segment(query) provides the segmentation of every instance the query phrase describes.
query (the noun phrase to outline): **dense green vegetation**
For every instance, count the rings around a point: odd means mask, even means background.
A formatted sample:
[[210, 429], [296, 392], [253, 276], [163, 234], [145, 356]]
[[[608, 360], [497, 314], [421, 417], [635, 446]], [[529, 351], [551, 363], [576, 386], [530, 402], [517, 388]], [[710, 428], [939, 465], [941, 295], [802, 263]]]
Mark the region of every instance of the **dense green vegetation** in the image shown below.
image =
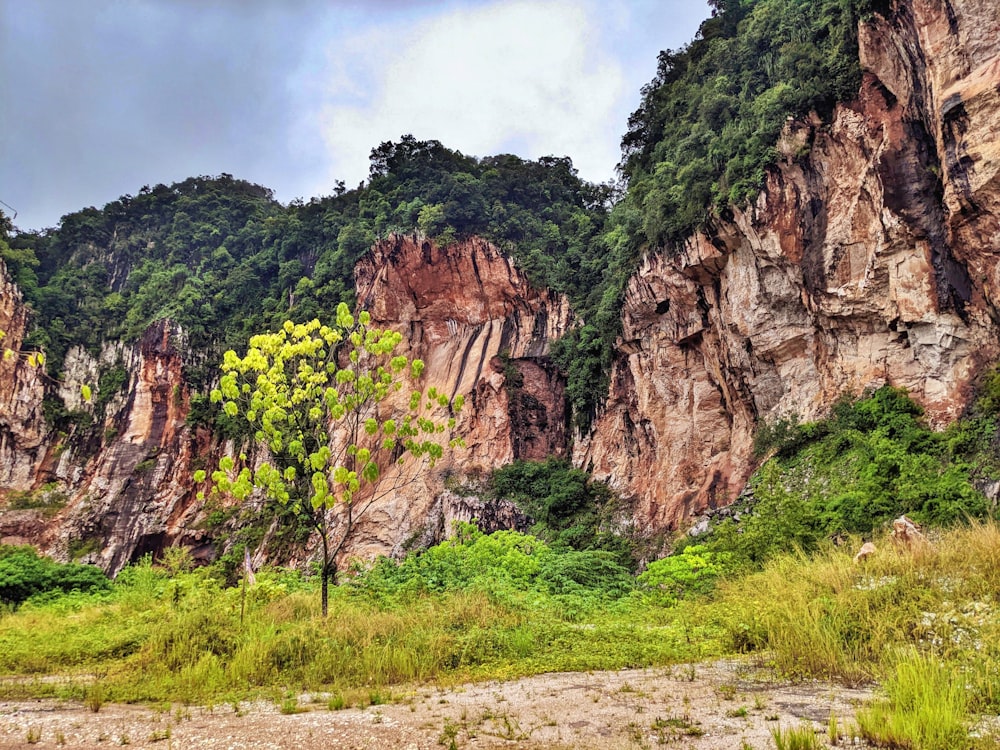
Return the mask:
[[857, 52], [857, 25], [861, 16], [873, 9], [870, 0], [714, 0], [715, 16], [702, 24], [696, 40], [682, 50], [661, 52], [656, 77], [644, 88], [641, 106], [632, 116], [623, 143], [622, 171], [630, 183], [628, 201], [641, 211], [643, 238], [653, 246], [680, 241], [716, 211], [753, 197], [763, 184], [765, 170], [776, 161], [775, 145], [788, 116], [802, 116], [813, 110], [827, 116], [837, 102], [851, 100], [857, 93], [861, 76]]
[[134, 341], [153, 320], [169, 318], [183, 327], [196, 347], [237, 345], [259, 330], [273, 330], [287, 318], [308, 319], [331, 314], [339, 302], [353, 299], [353, 265], [377, 238], [396, 232], [421, 231], [446, 243], [470, 235], [485, 235], [513, 253], [536, 283], [549, 285], [571, 295], [582, 306], [603, 272], [598, 258], [588, 255], [592, 240], [603, 227], [606, 190], [579, 181], [568, 159], [544, 158], [532, 163], [510, 155], [477, 159], [446, 149], [440, 143], [404, 137], [399, 143], [387, 143], [372, 152], [371, 180], [359, 189], [282, 207], [267, 189], [224, 175], [144, 188], [136, 196], [124, 196], [100, 210], [89, 208], [64, 217], [59, 228], [44, 233], [15, 235], [3, 248], [3, 257], [37, 314], [30, 343], [48, 351], [50, 372], [57, 373], [68, 348], [76, 343], [95, 350], [103, 339], [115, 336]]
[[[597, 554], [556, 552], [536, 538], [508, 531], [484, 536], [472, 527], [463, 527], [456, 538], [398, 563], [384, 560], [331, 592], [329, 616], [321, 619], [315, 581], [281, 570], [259, 572], [241, 623], [241, 588], [223, 588], [220, 573], [209, 567], [191, 571], [176, 554], [157, 567], [147, 560], [120, 573], [111, 594], [32, 598], [14, 614], [0, 618], [0, 673], [99, 672], [107, 675], [101, 686], [107, 699], [205, 701], [258, 694], [273, 695], [287, 687], [330, 690], [360, 697], [375, 689], [387, 694], [393, 685], [417, 680], [519, 675], [552, 670], [609, 668], [665, 663], [711, 655], [716, 647], [710, 628], [679, 621], [671, 613], [652, 609], [630, 594], [633, 579], [626, 570]], [[88, 688], [54, 684], [2, 683], [6, 694], [66, 689], [81, 698]]]
[[634, 569], [635, 561], [629, 540], [616, 525], [617, 499], [605, 483], [592, 481], [588, 473], [572, 467], [568, 460], [553, 457], [541, 462], [517, 461], [493, 472], [487, 492], [492, 498], [511, 502], [534, 521], [530, 532], [559, 550], [595, 551], [602, 550], [612, 554], [621, 565]]
[[752, 479], [753, 503], [743, 507], [740, 523], [728, 519], [714, 531], [707, 543], [713, 550], [730, 555], [733, 565], [758, 566], [777, 551], [799, 548], [807, 551], [817, 549], [825, 539], [872, 534], [903, 513], [920, 523], [944, 527], [973, 518], [981, 519], [996, 513], [976, 485], [979, 480], [1000, 476], [1000, 452], [996, 443], [998, 375], [991, 373], [968, 417], [939, 433], [925, 424], [920, 407], [902, 390], [886, 386], [859, 400], [842, 399], [835, 405], [829, 418], [812, 424], [791, 419], [763, 427], [758, 435], [758, 451], [775, 454]]
[[61, 564], [40, 556], [29, 546], [0, 546], [0, 605], [15, 606], [34, 596], [40, 595], [47, 596], [56, 593], [80, 592], [87, 593], [107, 591], [111, 583], [101, 569], [95, 566], [73, 563]]

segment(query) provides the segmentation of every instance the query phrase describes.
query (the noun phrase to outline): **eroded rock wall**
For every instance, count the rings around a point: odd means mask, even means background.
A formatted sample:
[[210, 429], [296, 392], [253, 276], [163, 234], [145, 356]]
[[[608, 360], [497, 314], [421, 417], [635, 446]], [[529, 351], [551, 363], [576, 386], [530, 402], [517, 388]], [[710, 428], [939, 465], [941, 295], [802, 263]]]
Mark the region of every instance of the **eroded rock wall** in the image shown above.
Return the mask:
[[[423, 382], [467, 399], [457, 427], [467, 446], [369, 508], [340, 561], [405, 550], [409, 545], [434, 543], [449, 532], [453, 521], [478, 517], [497, 526], [525, 524], [514, 508], [487, 505], [468, 489], [492, 469], [518, 459], [537, 459], [568, 453], [567, 416], [561, 375], [548, 359], [549, 342], [564, 335], [572, 321], [569, 305], [560, 295], [534, 290], [509, 258], [488, 242], [474, 239], [443, 248], [419, 237], [393, 237], [376, 245], [357, 268], [358, 298], [378, 324], [404, 332], [408, 354], [426, 361]], [[49, 383], [72, 414], [63, 433], [42, 419], [43, 375], [19, 358], [0, 364], [0, 445], [4, 460], [0, 489], [35, 492], [52, 483], [66, 503], [58, 507], [18, 510], [0, 508], [0, 536], [10, 541], [34, 543], [56, 557], [84, 559], [114, 572], [147, 552], [156, 554], [170, 544], [183, 544], [208, 558], [214, 531], [205, 526], [205, 504], [197, 499], [192, 477], [195, 469], [213, 466], [222, 454], [236, 451], [220, 437], [186, 424], [191, 400], [185, 365], [202, 354], [190, 351], [183, 331], [165, 320], [151, 326], [138, 343], [107, 342], [96, 356], [78, 347], [69, 351], [60, 383]], [[0, 329], [7, 331], [4, 344], [18, 350], [28, 316], [18, 292], [4, 277], [0, 307]], [[449, 477], [466, 489], [448, 492]], [[82, 396], [84, 384], [92, 389], [90, 402]]]
[[41, 369], [28, 363], [21, 349], [28, 322], [28, 311], [24, 304], [21, 292], [10, 278], [5, 265], [0, 260], [0, 332], [4, 333], [0, 341], [0, 489], [23, 491], [29, 489], [34, 482], [37, 469], [45, 456], [47, 431], [42, 408], [42, 396], [44, 392], [43, 375]]
[[518, 516], [511, 508], [487, 508], [468, 496], [442, 491], [448, 481], [467, 482], [515, 460], [567, 454], [568, 441], [563, 379], [548, 360], [550, 342], [563, 336], [574, 321], [566, 298], [549, 291], [534, 289], [512, 260], [489, 242], [476, 238], [443, 248], [421, 236], [395, 236], [376, 245], [355, 269], [359, 307], [368, 310], [377, 324], [403, 332], [409, 356], [425, 360], [424, 383], [442, 388], [450, 396], [464, 394], [467, 403], [458, 417], [457, 431], [466, 444], [389, 498], [374, 505], [360, 524], [350, 553], [363, 556], [389, 550], [398, 554], [408, 544], [435, 542], [448, 533], [452, 519], [467, 520], [474, 515], [513, 519]]
[[[20, 398], [29, 413], [38, 413], [38, 421], [13, 431], [22, 444], [30, 438], [32, 445], [19, 448], [8, 467], [24, 467], [18, 476], [6, 476], [0, 486], [44, 499], [43, 488], [53, 487], [65, 504], [0, 514], [0, 532], [11, 541], [31, 541], [59, 558], [78, 557], [115, 572], [145, 552], [157, 552], [171, 542], [195, 543], [200, 535], [190, 524], [199, 509], [190, 480], [192, 461], [209, 447], [210, 437], [184, 425], [190, 402], [182, 364], [183, 333], [163, 320], [150, 328], [135, 346], [109, 342], [96, 357], [79, 348], [69, 350], [61, 383], [49, 383], [50, 390], [57, 391], [70, 415], [64, 430], [41, 419], [42, 385], [21, 390]], [[98, 387], [103, 374], [111, 370], [120, 371], [121, 389], [101, 394]], [[89, 386], [94, 393], [89, 401], [82, 396], [82, 385]], [[27, 371], [40, 379], [39, 369]]]
[[966, 403], [971, 382], [985, 364], [1000, 355], [993, 295], [997, 287], [1000, 207], [1000, 13], [992, 0], [915, 0], [898, 3], [891, 15], [862, 25], [860, 39], [864, 81], [856, 101], [838, 107], [831, 122], [790, 123], [780, 145], [783, 158], [754, 205], [689, 240], [679, 251], [652, 254], [629, 283], [624, 310], [624, 331], [607, 407], [588, 438], [578, 442], [575, 460], [638, 501], [640, 521], [653, 530], [677, 525], [695, 512], [732, 501], [753, 468], [752, 437], [756, 422], [795, 414], [807, 420], [823, 415], [838, 396], [887, 383], [906, 387], [938, 425], [958, 416]]

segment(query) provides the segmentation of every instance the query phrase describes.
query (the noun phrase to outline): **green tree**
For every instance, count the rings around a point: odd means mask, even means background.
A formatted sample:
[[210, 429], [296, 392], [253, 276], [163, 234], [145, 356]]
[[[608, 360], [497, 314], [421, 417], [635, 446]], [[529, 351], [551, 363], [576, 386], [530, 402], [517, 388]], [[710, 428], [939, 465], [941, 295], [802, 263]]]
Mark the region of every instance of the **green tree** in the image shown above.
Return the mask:
[[[224, 457], [212, 477], [213, 489], [245, 500], [256, 488], [274, 502], [289, 507], [318, 534], [322, 553], [321, 583], [323, 616], [328, 612], [328, 581], [336, 575], [336, 558], [350, 539], [360, 517], [374, 503], [413, 481], [424, 467], [441, 459], [445, 448], [458, 446], [460, 439], [449, 439], [463, 397], [449, 398], [432, 387], [424, 393], [414, 388], [401, 407], [386, 400], [420, 378], [424, 362], [393, 354], [403, 338], [398, 332], [373, 327], [367, 311], [353, 317], [347, 305], [341, 302], [332, 328], [315, 320], [301, 325], [286, 321], [278, 332], [253, 336], [243, 358], [230, 350], [225, 353], [219, 387], [210, 394], [230, 418], [243, 417], [253, 430], [253, 439], [269, 457], [253, 468], [245, 465], [238, 469], [233, 457]], [[195, 481], [205, 481], [205, 472], [196, 472]]]

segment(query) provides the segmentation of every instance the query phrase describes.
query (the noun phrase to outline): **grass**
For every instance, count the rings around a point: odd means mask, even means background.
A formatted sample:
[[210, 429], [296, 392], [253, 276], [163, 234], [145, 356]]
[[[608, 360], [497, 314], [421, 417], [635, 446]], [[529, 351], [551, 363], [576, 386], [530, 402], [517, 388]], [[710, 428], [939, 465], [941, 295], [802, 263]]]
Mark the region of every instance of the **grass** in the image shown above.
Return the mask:
[[[501, 582], [494, 586], [429, 591], [407, 584], [394, 593], [351, 584], [333, 590], [327, 619], [320, 618], [317, 592], [309, 584], [281, 572], [261, 571], [241, 623], [239, 589], [224, 588], [205, 570], [165, 572], [147, 564], [124, 573], [111, 592], [37, 600], [0, 616], [0, 675], [0, 696], [52, 696], [81, 700], [95, 712], [107, 701], [169, 702], [174, 704], [233, 703], [257, 697], [272, 698], [286, 711], [301, 710], [293, 696], [320, 693], [330, 710], [389, 702], [403, 685], [430, 682], [447, 685], [467, 680], [508, 679], [549, 671], [579, 671], [673, 664], [680, 679], [696, 679], [696, 661], [732, 653], [752, 653], [783, 677], [878, 685], [880, 698], [858, 712], [855, 733], [880, 746], [923, 750], [988, 748], [993, 740], [979, 726], [979, 716], [1000, 713], [1000, 531], [995, 524], [979, 524], [939, 534], [931, 545], [912, 553], [885, 545], [862, 565], [851, 561], [856, 544], [780, 556], [755, 573], [721, 583], [711, 599], [685, 599], [670, 607], [655, 606], [637, 591], [614, 599], [557, 595]], [[797, 729], [775, 728], [774, 744], [807, 748]], [[684, 729], [667, 716], [653, 730], [671, 736]], [[831, 718], [827, 733], [832, 741], [844, 734], [840, 718]], [[719, 687], [721, 699], [736, 700], [735, 685]], [[754, 711], [764, 710], [765, 703], [755, 695]], [[747, 709], [736, 706], [729, 713], [742, 716]]]
[[351, 695], [351, 705], [391, 701], [391, 685], [432, 681], [452, 683], [470, 679], [506, 679], [548, 671], [582, 670], [661, 665], [717, 655], [719, 641], [712, 626], [693, 628], [664, 611], [627, 605], [589, 610], [585, 622], [579, 622], [582, 604], [566, 608], [574, 613], [566, 620], [559, 598], [535, 593], [470, 590], [407, 594], [392, 602], [378, 600], [347, 586], [334, 591], [328, 618], [321, 618], [316, 590], [279, 585], [278, 574], [262, 573], [241, 625], [239, 590], [223, 588], [204, 571], [179, 572], [172, 577], [150, 566], [129, 573], [109, 596], [72, 596], [44, 603], [30, 602], [0, 619], [0, 674], [28, 678], [0, 683], [0, 694], [10, 696], [45, 695], [83, 700], [96, 712], [105, 701], [202, 703], [231, 701], [260, 696], [281, 698], [285, 690], [331, 692], [331, 709]]
[[770, 731], [776, 750], [821, 750], [821, 745], [812, 727], [807, 724], [800, 727], [792, 728], [775, 728]]
[[975, 747], [975, 740], [969, 733], [969, 698], [962, 673], [957, 673], [936, 657], [912, 651], [902, 655], [885, 685], [886, 698], [866, 707], [858, 712], [857, 719], [861, 735], [878, 746], [889, 747], [912, 747], [924, 750], [961, 750]]

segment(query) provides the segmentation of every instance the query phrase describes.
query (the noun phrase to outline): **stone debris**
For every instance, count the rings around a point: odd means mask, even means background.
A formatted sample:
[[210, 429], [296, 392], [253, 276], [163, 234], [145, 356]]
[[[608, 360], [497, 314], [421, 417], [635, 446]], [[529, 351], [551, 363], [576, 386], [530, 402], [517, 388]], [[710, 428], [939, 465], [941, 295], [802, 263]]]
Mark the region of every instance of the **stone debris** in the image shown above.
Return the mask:
[[903, 515], [893, 521], [893, 529], [890, 536], [894, 543], [909, 550], [913, 550], [929, 544], [926, 538], [922, 533], [919, 526], [905, 515]]
[[877, 549], [874, 544], [870, 542], [865, 542], [853, 559], [855, 563], [863, 562], [877, 551]]

